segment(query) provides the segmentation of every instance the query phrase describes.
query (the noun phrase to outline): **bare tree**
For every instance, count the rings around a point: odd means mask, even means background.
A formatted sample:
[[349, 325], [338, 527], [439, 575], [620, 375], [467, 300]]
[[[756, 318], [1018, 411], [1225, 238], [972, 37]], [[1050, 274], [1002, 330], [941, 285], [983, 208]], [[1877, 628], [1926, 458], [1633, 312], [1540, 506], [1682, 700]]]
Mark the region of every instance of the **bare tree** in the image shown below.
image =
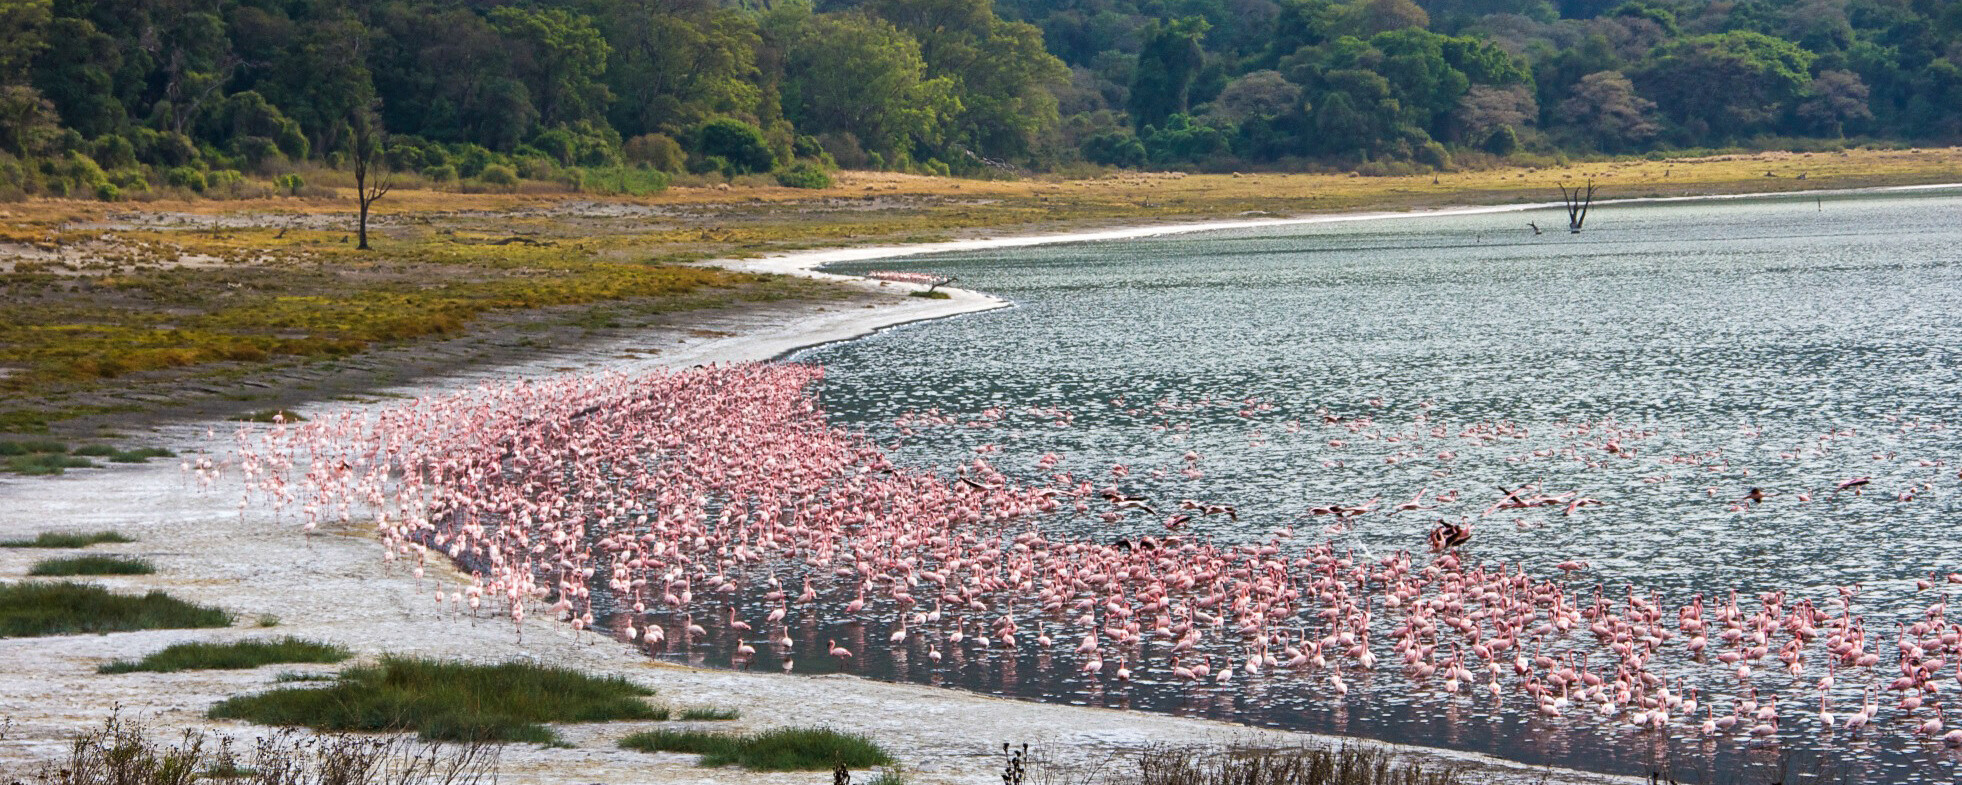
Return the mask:
[[352, 158], [359, 212], [358, 221], [358, 250], [370, 250], [368, 239], [368, 225], [371, 206], [392, 189], [393, 172], [388, 168], [383, 151], [386, 136], [374, 107], [365, 107], [356, 111], [351, 121], [353, 154]]
[[1595, 185], [1590, 177], [1584, 187], [1578, 185], [1570, 191], [1564, 184], [1559, 184], [1570, 219], [1570, 233], [1577, 234], [1581, 231], [1595, 193]]

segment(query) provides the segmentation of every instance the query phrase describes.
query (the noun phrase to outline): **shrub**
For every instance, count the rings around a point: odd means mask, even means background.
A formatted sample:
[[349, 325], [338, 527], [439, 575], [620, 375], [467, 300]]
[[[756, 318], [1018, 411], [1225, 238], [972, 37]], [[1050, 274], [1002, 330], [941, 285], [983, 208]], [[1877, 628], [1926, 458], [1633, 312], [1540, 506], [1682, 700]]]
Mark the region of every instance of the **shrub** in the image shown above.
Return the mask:
[[1128, 131], [1109, 131], [1089, 137], [1083, 143], [1081, 151], [1086, 160], [1103, 165], [1135, 168], [1144, 166], [1148, 161], [1148, 155], [1142, 141]]
[[567, 669], [513, 662], [495, 666], [390, 657], [376, 665], [346, 669], [331, 686], [320, 688], [289, 688], [227, 699], [210, 710], [209, 717], [341, 731], [418, 731], [423, 739], [556, 743], [556, 735], [539, 723], [665, 719], [666, 713], [641, 699], [654, 691], [617, 677], [595, 677]]
[[91, 155], [98, 163], [113, 168], [133, 167], [137, 164], [135, 148], [129, 140], [119, 135], [110, 134], [95, 140]]
[[893, 763], [890, 755], [869, 739], [859, 735], [842, 733], [826, 728], [783, 728], [755, 734], [725, 734], [697, 731], [657, 730], [633, 734], [621, 740], [620, 747], [642, 751], [667, 751], [702, 755], [700, 765], [710, 767], [736, 764], [753, 771], [826, 770], [838, 765], [860, 769]]
[[760, 129], [753, 125], [731, 118], [723, 117], [707, 121], [697, 128], [695, 149], [702, 155], [722, 158], [735, 173], [743, 174], [767, 172], [775, 167], [775, 157]]
[[231, 617], [222, 610], [183, 602], [156, 590], [140, 597], [112, 593], [98, 586], [65, 582], [28, 582], [0, 585], [0, 637], [29, 637], [78, 633], [101, 633], [151, 629], [225, 627], [231, 624]]
[[211, 171], [206, 177], [206, 189], [210, 191], [220, 191], [234, 196], [238, 195], [245, 182], [243, 174], [236, 170], [227, 169]]
[[519, 182], [518, 174], [512, 167], [500, 164], [493, 164], [484, 167], [477, 178], [486, 184], [508, 188], [515, 188]]
[[347, 659], [352, 654], [342, 647], [290, 637], [275, 639], [257, 639], [223, 643], [183, 643], [172, 645], [136, 661], [123, 660], [98, 666], [98, 672], [108, 674], [140, 671], [157, 672], [209, 669], [248, 669], [276, 663], [335, 663]]
[[1515, 131], [1510, 125], [1502, 125], [1493, 129], [1480, 146], [1484, 151], [1497, 156], [1509, 156], [1519, 148], [1519, 141]]
[[623, 152], [628, 162], [648, 166], [667, 173], [678, 173], [682, 171], [685, 164], [686, 157], [679, 143], [672, 138], [663, 134], [651, 133], [634, 137], [625, 143]]
[[622, 166], [618, 167], [591, 168], [584, 170], [583, 188], [599, 194], [645, 196], [661, 193], [670, 185], [672, 177], [660, 169]]
[[435, 183], [447, 183], [455, 181], [458, 177], [457, 169], [449, 163], [424, 167], [420, 173], [425, 179]]
[[113, 556], [78, 556], [43, 560], [35, 564], [28, 573], [32, 576], [51, 577], [62, 577], [84, 575], [136, 575], [151, 574], [156, 571], [151, 564], [144, 560]]
[[305, 185], [304, 179], [299, 174], [285, 174], [274, 179], [275, 186], [284, 191], [289, 195], [298, 196]]
[[128, 543], [134, 540], [118, 532], [105, 530], [91, 533], [40, 532], [34, 539], [20, 539], [0, 541], [0, 547], [19, 548], [80, 548], [103, 543]]
[[204, 174], [195, 168], [188, 166], [174, 166], [167, 169], [164, 173], [165, 183], [173, 187], [183, 188], [202, 193], [206, 187], [206, 182]]
[[1433, 141], [1428, 141], [1417, 147], [1414, 153], [1414, 158], [1420, 163], [1437, 170], [1446, 170], [1452, 167], [1451, 156], [1446, 148], [1440, 143]]
[[822, 168], [807, 162], [800, 161], [777, 171], [774, 176], [779, 184], [787, 187], [813, 189], [829, 188], [832, 184], [832, 177]]

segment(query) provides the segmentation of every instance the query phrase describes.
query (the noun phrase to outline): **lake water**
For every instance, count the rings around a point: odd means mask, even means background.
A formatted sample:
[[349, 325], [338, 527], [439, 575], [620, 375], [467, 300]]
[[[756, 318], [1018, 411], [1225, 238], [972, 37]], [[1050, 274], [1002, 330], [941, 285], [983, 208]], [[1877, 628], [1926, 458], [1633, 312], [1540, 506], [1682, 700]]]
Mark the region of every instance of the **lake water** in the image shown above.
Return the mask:
[[[945, 471], [981, 456], [1006, 474], [1034, 481], [1063, 470], [1171, 508], [1179, 498], [1237, 506], [1238, 517], [1196, 516], [1187, 529], [1223, 542], [1255, 542], [1279, 527], [1371, 557], [1423, 547], [1439, 517], [1473, 525], [1467, 558], [1553, 576], [1564, 559], [1591, 563], [1573, 582], [1582, 597], [1657, 593], [1670, 614], [1690, 597], [1780, 591], [1824, 606], [1840, 586], [1860, 585], [1855, 604], [1884, 660], [1876, 669], [1842, 673], [1830, 696], [1839, 715], [1858, 707], [1864, 687], [1899, 676], [1894, 622], [1920, 619], [1940, 588], [1917, 593], [1915, 579], [1962, 569], [1962, 431], [1962, 195], [1922, 193], [1600, 205], [1581, 235], [1528, 229], [1565, 225], [1559, 210], [1338, 222], [909, 258], [834, 267], [841, 272], [893, 269], [957, 274], [961, 285], [1011, 298], [1016, 308], [905, 327], [796, 356], [828, 368], [821, 398], [835, 423], [871, 434], [903, 463]], [[1181, 684], [1154, 661], [1127, 683], [1081, 675], [1067, 645], [1013, 652], [950, 646], [946, 662], [928, 663], [916, 642], [887, 651], [884, 629], [852, 623], [799, 631], [808, 642], [835, 637], [861, 654], [854, 672], [1030, 698], [1175, 713], [1480, 751], [1524, 761], [1639, 775], [1664, 764], [1689, 781], [1767, 781], [1784, 767], [1873, 782], [1951, 782], [1957, 753], [1913, 733], [1887, 693], [1874, 727], [1858, 735], [1818, 727], [1820, 656], [1795, 680], [1773, 659], [1747, 683], [1716, 661], [1658, 665], [1723, 713], [1751, 689], [1782, 698], [1776, 742], [1751, 741], [1739, 731], [1703, 740], [1688, 717], [1668, 732], [1639, 731], [1587, 710], [1540, 718], [1525, 695], [1450, 694], [1386, 668], [1357, 676], [1345, 697], [1320, 680], [1271, 675], [1222, 686]], [[1166, 533], [1160, 515], [1058, 516], [1044, 527], [1107, 539]], [[1487, 512], [1507, 487], [1599, 500], [1600, 505]], [[1310, 508], [1375, 501], [1374, 512], [1337, 524]], [[1386, 514], [1423, 490], [1423, 510]], [[1962, 694], [1952, 677], [1930, 704]], [[1754, 486], [1770, 494], [1762, 504], [1738, 501]], [[1868, 484], [1836, 495], [1835, 484], [1863, 476]], [[826, 667], [807, 656], [799, 672]]]

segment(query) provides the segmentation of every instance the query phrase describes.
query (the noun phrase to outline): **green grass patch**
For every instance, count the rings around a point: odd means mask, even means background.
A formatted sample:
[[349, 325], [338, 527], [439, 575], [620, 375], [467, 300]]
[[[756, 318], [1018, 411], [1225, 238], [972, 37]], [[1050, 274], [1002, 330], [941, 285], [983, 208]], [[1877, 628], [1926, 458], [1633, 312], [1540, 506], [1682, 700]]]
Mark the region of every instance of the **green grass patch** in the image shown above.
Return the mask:
[[295, 683], [318, 682], [329, 682], [336, 681], [338, 677], [334, 674], [324, 674], [293, 672], [283, 672], [276, 675], [273, 679], [274, 683]]
[[417, 731], [423, 739], [459, 741], [513, 741], [558, 744], [557, 735], [540, 723], [665, 719], [667, 712], [642, 700], [654, 691], [618, 677], [596, 677], [567, 669], [513, 662], [495, 666], [390, 657], [376, 665], [347, 668], [329, 687], [287, 688], [224, 700], [208, 712], [213, 719], [238, 719], [269, 725], [298, 726], [337, 731]]
[[109, 460], [116, 463], [143, 463], [153, 458], [175, 457], [175, 452], [162, 448], [139, 448], [130, 450], [119, 450], [108, 456]]
[[921, 290], [910, 292], [908, 296], [912, 297], [930, 299], [940, 299], [938, 300], [950, 299], [950, 295], [946, 292]]
[[29, 570], [29, 575], [41, 577], [62, 577], [86, 575], [141, 575], [155, 573], [155, 567], [145, 560], [114, 556], [89, 555], [41, 560]]
[[740, 714], [739, 710], [707, 707], [696, 707], [683, 710], [678, 718], [685, 721], [726, 721], [740, 719]]
[[276, 663], [338, 663], [350, 657], [351, 653], [342, 647], [290, 637], [275, 639], [257, 639], [223, 643], [185, 643], [173, 645], [135, 661], [117, 661], [98, 666], [98, 672], [108, 674], [140, 671], [155, 672], [174, 672], [184, 670], [230, 669], [248, 669]]
[[58, 475], [71, 468], [91, 468], [97, 465], [87, 457], [48, 453], [14, 456], [7, 458], [4, 464], [0, 464], [6, 471], [29, 476]]
[[620, 747], [649, 752], [660, 751], [701, 754], [700, 765], [710, 767], [734, 764], [753, 771], [827, 770], [841, 763], [849, 768], [860, 769], [892, 764], [891, 756], [868, 738], [824, 728], [783, 728], [755, 734], [732, 734], [662, 729], [633, 734], [621, 740]]
[[8, 441], [0, 441], [0, 457], [9, 457], [45, 453], [61, 454], [68, 451], [67, 445], [61, 442], [52, 440], [12, 440]]
[[0, 586], [0, 637], [28, 637], [80, 633], [101, 633], [153, 629], [226, 627], [231, 624], [231, 616], [220, 609], [187, 603], [155, 590], [143, 596], [114, 594], [98, 586], [64, 582], [19, 582]]
[[20, 539], [0, 541], [0, 547], [19, 548], [80, 548], [102, 543], [129, 543], [135, 540], [118, 532], [105, 530], [89, 533], [41, 532], [31, 539]]

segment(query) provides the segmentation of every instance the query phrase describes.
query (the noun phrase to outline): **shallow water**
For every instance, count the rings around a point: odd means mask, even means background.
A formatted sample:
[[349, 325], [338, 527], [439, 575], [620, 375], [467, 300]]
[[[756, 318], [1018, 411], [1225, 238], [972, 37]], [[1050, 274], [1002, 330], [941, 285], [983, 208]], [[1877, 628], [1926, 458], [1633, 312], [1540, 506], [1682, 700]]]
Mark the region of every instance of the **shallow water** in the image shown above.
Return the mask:
[[[1060, 470], [1154, 500], [1159, 515], [1058, 517], [1045, 527], [1112, 538], [1162, 533], [1177, 499], [1236, 505], [1239, 517], [1197, 516], [1188, 529], [1225, 542], [1254, 542], [1280, 526], [1372, 556], [1424, 547], [1424, 534], [1440, 516], [1474, 525], [1469, 557], [1549, 575], [1567, 558], [1591, 562], [1574, 583], [1583, 596], [1659, 592], [1670, 611], [1690, 597], [1783, 590], [1823, 605], [1839, 586], [1861, 585], [1854, 610], [1876, 620], [1914, 619], [1934, 598], [1913, 580], [1962, 568], [1957, 495], [1962, 457], [1962, 196], [1942, 193], [1601, 206], [1582, 235], [1534, 234], [1525, 224], [1559, 225], [1556, 211], [1384, 219], [934, 256], [833, 267], [842, 273], [892, 268], [958, 274], [960, 285], [1012, 298], [1019, 307], [897, 329], [798, 355], [829, 370], [822, 397], [834, 423], [866, 431], [908, 464], [953, 470], [979, 456], [1010, 476], [1040, 480], [1039, 457], [1053, 451]], [[1584, 710], [1548, 721], [1524, 695], [1449, 694], [1386, 669], [1353, 675], [1354, 690], [1338, 699], [1323, 678], [1261, 677], [1222, 687], [1175, 683], [1162, 658], [1137, 664], [1133, 682], [1082, 676], [1067, 645], [1013, 652], [949, 645], [945, 663], [929, 663], [920, 637], [888, 651], [885, 626], [831, 623], [801, 627], [799, 672], [825, 671], [821, 643], [831, 637], [859, 653], [852, 672], [1045, 700], [1170, 712], [1480, 751], [1523, 761], [1638, 775], [1664, 763], [1689, 781], [1760, 781], [1789, 766], [1874, 782], [1952, 782], [1957, 754], [1913, 735], [1887, 699], [1875, 729], [1858, 736], [1819, 729], [1817, 680], [1825, 665], [1808, 661], [1802, 683], [1771, 667], [1744, 682], [1716, 662], [1663, 666], [1723, 712], [1749, 688], [1784, 699], [1777, 743], [1698, 739], [1684, 717], [1672, 733], [1638, 732]], [[1601, 505], [1484, 513], [1505, 489], [1536, 482], [1545, 493], [1577, 492]], [[1832, 696], [1836, 713], [1851, 711], [1865, 686], [1895, 676], [1892, 633], [1875, 631], [1885, 661], [1870, 674], [1843, 674]], [[1339, 527], [1309, 508], [1374, 500], [1378, 510]], [[1764, 504], [1733, 509], [1752, 486], [1772, 494]], [[1424, 489], [1426, 510], [1385, 514]], [[1872, 477], [1859, 496], [1832, 487], [1854, 477]]]

